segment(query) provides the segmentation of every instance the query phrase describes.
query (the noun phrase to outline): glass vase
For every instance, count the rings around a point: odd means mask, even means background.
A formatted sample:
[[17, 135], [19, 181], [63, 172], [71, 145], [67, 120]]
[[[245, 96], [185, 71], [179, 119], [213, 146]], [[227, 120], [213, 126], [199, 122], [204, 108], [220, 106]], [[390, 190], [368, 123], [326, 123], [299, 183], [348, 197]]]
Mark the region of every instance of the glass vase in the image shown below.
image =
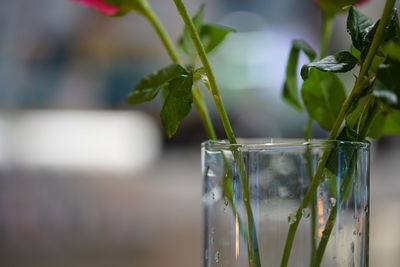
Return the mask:
[[203, 202], [204, 212], [204, 266], [255, 267], [266, 266], [271, 267], [280, 266], [311, 267], [322, 266], [368, 266], [369, 190], [369, 143], [360, 142], [320, 141], [306, 142], [302, 141], [244, 140], [240, 144], [231, 145], [224, 141], [208, 141], [202, 144], [202, 168], [204, 180]]

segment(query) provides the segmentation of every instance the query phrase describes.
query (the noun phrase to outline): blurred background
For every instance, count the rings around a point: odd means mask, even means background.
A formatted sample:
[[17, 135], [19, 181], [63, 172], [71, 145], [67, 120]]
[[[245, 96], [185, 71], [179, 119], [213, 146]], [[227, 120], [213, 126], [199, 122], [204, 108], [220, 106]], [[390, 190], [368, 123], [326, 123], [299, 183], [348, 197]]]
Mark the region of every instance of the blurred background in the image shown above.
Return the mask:
[[[169, 64], [169, 60], [155, 33], [144, 18], [136, 14], [114, 19], [103, 16], [94, 10], [66, 0], [3, 0], [0, 13], [0, 262], [6, 267], [43, 267], [86, 266], [195, 267], [201, 265], [202, 229], [200, 143], [206, 139], [199, 117], [193, 112], [185, 120], [174, 138], [168, 141], [163, 132], [158, 115], [161, 108], [161, 100], [131, 108], [125, 104], [126, 96], [143, 75]], [[206, 21], [223, 24], [238, 29], [211, 57], [236, 134], [241, 137], [302, 137], [306, 118], [281, 101], [280, 96], [286, 62], [292, 38], [304, 38], [317, 49], [321, 24], [320, 11], [312, 0], [206, 0]], [[400, 267], [400, 231], [398, 225], [400, 217], [400, 164], [400, 138], [388, 137], [373, 143], [371, 178], [371, 266]], [[182, 33], [182, 24], [171, 1], [149, 0], [175, 40]], [[350, 42], [345, 30], [345, 16], [337, 18], [330, 52], [348, 48]], [[383, 1], [373, 0], [361, 9], [372, 17], [378, 18]], [[188, 7], [193, 14], [203, 1], [187, 0]], [[315, 125], [313, 133], [316, 138], [325, 138], [327, 133]], [[215, 109], [209, 105], [215, 125], [220, 125]], [[341, 77], [351, 83], [351, 75]], [[218, 127], [219, 137], [224, 138], [223, 131]]]

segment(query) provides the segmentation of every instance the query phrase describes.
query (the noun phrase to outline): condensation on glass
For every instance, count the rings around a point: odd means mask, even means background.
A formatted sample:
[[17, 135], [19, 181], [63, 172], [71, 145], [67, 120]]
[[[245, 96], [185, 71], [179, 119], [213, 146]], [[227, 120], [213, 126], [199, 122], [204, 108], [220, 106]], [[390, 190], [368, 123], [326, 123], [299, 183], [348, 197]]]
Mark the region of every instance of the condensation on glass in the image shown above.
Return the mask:
[[[369, 144], [359, 142], [315, 141], [308, 143], [287, 140], [282, 142], [256, 140], [245, 140], [239, 145], [230, 145], [225, 142], [209, 141], [202, 144], [202, 168], [204, 180], [203, 202], [204, 212], [204, 245], [203, 262], [205, 267], [216, 266], [242, 267], [249, 266], [246, 234], [248, 219], [243, 199], [243, 187], [239, 161], [242, 161], [248, 181], [248, 188], [262, 266], [274, 267], [280, 265], [289, 226], [297, 221], [295, 215], [304, 196], [309, 189], [310, 181], [315, 175], [324, 153], [328, 153], [329, 157], [325, 164], [319, 184], [308, 206], [302, 210], [302, 216], [295, 236], [288, 266], [305, 267], [311, 266], [312, 251], [313, 244], [317, 247], [325, 230], [328, 219], [334, 208], [337, 212], [332, 230], [320, 267], [342, 266], [368, 266], [369, 191]], [[233, 191], [229, 193], [229, 183]]]

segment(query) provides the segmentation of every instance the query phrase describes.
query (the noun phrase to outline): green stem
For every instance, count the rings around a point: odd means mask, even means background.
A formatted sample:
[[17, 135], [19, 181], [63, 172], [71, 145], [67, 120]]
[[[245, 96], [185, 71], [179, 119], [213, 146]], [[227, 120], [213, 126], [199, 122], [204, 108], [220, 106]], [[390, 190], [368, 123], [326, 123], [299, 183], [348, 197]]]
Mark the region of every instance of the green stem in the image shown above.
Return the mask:
[[[230, 144], [237, 144], [236, 138], [234, 134], [222, 100], [217, 82], [209, 61], [204, 47], [200, 38], [197, 30], [182, 0], [174, 0], [175, 5], [185, 24], [188, 30], [197, 52], [207, 75], [211, 91], [216, 106]], [[248, 230], [249, 238], [247, 243], [249, 263], [250, 267], [261, 267], [257, 236], [252, 209], [251, 206], [249, 189], [248, 184], [248, 179], [243, 158], [241, 153], [233, 148], [233, 154], [236, 161], [240, 176], [242, 188], [243, 188], [243, 199], [247, 215], [248, 223]]]
[[178, 64], [183, 65], [182, 61], [179, 57], [174, 44], [173, 43], [166, 30], [162, 23], [160, 21], [158, 17], [148, 3], [145, 4], [142, 9], [142, 14], [146, 17], [153, 27], [157, 33], [168, 53], [168, 54], [172, 61]]
[[[355, 100], [362, 94], [366, 87], [365, 84], [368, 83], [368, 71], [371, 65], [377, 51], [382, 42], [384, 31], [389, 20], [390, 16], [395, 4], [396, 0], [387, 0], [385, 6], [379, 25], [376, 32], [371, 46], [366, 57], [366, 58], [361, 67], [360, 72], [353, 89], [349, 97], [345, 101], [341, 108], [341, 109], [328, 138], [329, 140], [333, 140], [337, 138], [338, 134], [349, 108], [353, 102]], [[312, 195], [317, 189], [321, 179], [325, 165], [331, 152], [330, 149], [325, 151], [318, 166], [316, 173], [310, 186], [296, 214], [296, 221], [290, 225], [281, 262], [281, 267], [286, 267], [288, 263], [289, 258], [293, 244], [294, 238], [299, 224], [302, 217], [301, 214], [303, 209], [307, 207]], [[319, 266], [317, 265], [313, 267]]]
[[[178, 64], [183, 65], [183, 62], [180, 58], [177, 52], [176, 48], [169, 35], [162, 23], [147, 1], [140, 1], [140, 12], [150, 23], [152, 25], [163, 44], [169, 56], [174, 63]], [[197, 90], [193, 89], [193, 100], [206, 132], [209, 139], [216, 140], [217, 138], [209, 113], [202, 94]]]
[[174, 0], [176, 6], [187, 28], [193, 41], [194, 45], [208, 77], [213, 97], [223, 125], [228, 139], [231, 144], [236, 144], [237, 142], [222, 100], [217, 82], [209, 61], [204, 47], [202, 43], [196, 28], [194, 25], [192, 20], [188, 13], [186, 8], [182, 0]]
[[396, 0], [387, 0], [377, 29], [367, 55], [365, 59], [364, 63], [360, 71], [360, 73], [359, 77], [363, 77], [368, 75], [368, 71], [379, 48], [383, 40], [386, 26], [387, 26], [394, 8], [395, 6]]
[[304, 133], [304, 140], [307, 141], [308, 141], [312, 139], [312, 130], [313, 120], [311, 116], [309, 115], [307, 119], [306, 128], [305, 126]]
[[333, 26], [334, 19], [335, 15], [323, 13], [323, 23], [322, 34], [320, 52], [320, 58], [322, 58], [326, 57], [328, 48], [329, 42], [331, 38]]
[[322, 156], [315, 175], [311, 182], [308, 190], [304, 196], [302, 201], [295, 215], [296, 219], [290, 226], [285, 244], [283, 255], [281, 261], [281, 267], [285, 267], [288, 266], [290, 255], [297, 229], [302, 218], [302, 212], [308, 205], [310, 201], [314, 195], [321, 181], [321, 178], [325, 167], [324, 167], [328, 159], [330, 154], [330, 150], [327, 150]]
[[[331, 234], [334, 228], [337, 215], [339, 209], [343, 203], [344, 199], [343, 198], [333, 207], [328, 219], [315, 255], [312, 266], [320, 266]], [[354, 171], [356, 167], [357, 159], [357, 153], [355, 152], [350, 162], [349, 173], [344, 180], [344, 182], [340, 190], [340, 195], [346, 195], [350, 188], [351, 183], [354, 179]], [[369, 128], [373, 121], [376, 117], [378, 110], [378, 104], [373, 100], [370, 109], [372, 110], [369, 112], [365, 121], [366, 123], [363, 128], [358, 138], [358, 141], [363, 141], [366, 137]], [[362, 120], [362, 118], [359, 119]]]
[[[317, 245], [316, 226], [317, 228], [316, 221], [317, 217], [316, 204], [316, 197], [315, 193], [312, 197], [310, 204], [311, 216], [310, 221], [311, 219], [310, 229], [311, 251], [310, 263], [311, 263], [316, 251]], [[311, 182], [313, 177], [312, 158], [311, 149], [309, 145], [307, 145], [305, 154], [306, 160], [307, 171], [309, 178], [310, 184]], [[306, 142], [310, 141], [312, 137], [312, 128], [313, 120], [311, 116], [309, 116], [307, 120], [307, 123], [305, 129], [304, 138]]]
[[[321, 37], [320, 54], [320, 59], [326, 57], [328, 48], [332, 33], [335, 15], [331, 14], [323, 13], [323, 24]], [[310, 210], [311, 208], [311, 222], [310, 226], [311, 244], [311, 252], [310, 263], [311, 265], [315, 255], [318, 242], [317, 231], [316, 232], [317, 224], [316, 219], [317, 221], [316, 200], [317, 202], [316, 194], [311, 196]], [[309, 147], [307, 147], [306, 153], [307, 167], [309, 176], [310, 184], [313, 177], [312, 171], [311, 160], [311, 152]], [[305, 140], [307, 141], [311, 140], [312, 136], [311, 129], [312, 131], [312, 118], [309, 114], [305, 131]]]
[[208, 111], [201, 89], [195, 86], [194, 85], [193, 92], [193, 100], [197, 110], [199, 114], [202, 119], [207, 135], [211, 140], [217, 140], [217, 137], [211, 120]]

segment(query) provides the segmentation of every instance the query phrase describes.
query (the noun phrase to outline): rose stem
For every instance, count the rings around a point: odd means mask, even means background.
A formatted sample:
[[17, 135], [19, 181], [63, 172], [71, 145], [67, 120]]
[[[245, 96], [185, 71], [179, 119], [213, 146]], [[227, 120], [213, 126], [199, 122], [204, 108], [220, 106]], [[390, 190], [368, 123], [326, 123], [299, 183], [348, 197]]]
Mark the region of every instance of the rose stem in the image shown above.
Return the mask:
[[[142, 2], [141, 9], [141, 13], [146, 17], [153, 27], [158, 35], [167, 51], [169, 56], [174, 63], [178, 64], [183, 65], [183, 61], [181, 60], [173, 43], [171, 39], [166, 30], [160, 21], [160, 20], [156, 14], [147, 2]], [[216, 140], [217, 138], [214, 127], [210, 118], [207, 106], [201, 93], [196, 92], [193, 88], [193, 100], [206, 132], [209, 139]]]
[[[365, 60], [361, 66], [360, 72], [350, 96], [346, 99], [342, 106], [333, 128], [327, 140], [333, 140], [337, 138], [339, 131], [349, 107], [358, 96], [363, 93], [365, 80], [365, 76], [367, 76], [370, 67], [377, 51], [382, 42], [386, 26], [390, 18], [391, 13], [397, 0], [387, 0], [385, 6], [380, 22]], [[292, 246], [297, 229], [302, 217], [302, 210], [307, 207], [312, 194], [314, 194], [320, 182], [325, 165], [330, 154], [330, 150], [326, 150], [323, 154], [315, 175], [309, 189], [305, 195], [296, 214], [296, 221], [290, 225], [288, 235], [286, 241], [281, 263], [281, 267], [287, 267]]]
[[[236, 138], [233, 131], [222, 100], [217, 82], [203, 45], [191, 18], [182, 0], [174, 0], [175, 5], [185, 24], [189, 32], [199, 57], [204, 67], [210, 84], [210, 88], [226, 134], [230, 144], [237, 144]], [[243, 190], [243, 198], [248, 218], [248, 227], [249, 239], [247, 243], [248, 246], [249, 262], [250, 267], [257, 267], [261, 266], [258, 245], [256, 230], [255, 228], [253, 214], [250, 201], [250, 195], [248, 185], [248, 178], [245, 170], [244, 161], [240, 153], [236, 153], [233, 150], [233, 154], [237, 160], [238, 168], [240, 173]]]
[[[323, 24], [321, 38], [319, 59], [326, 57], [329, 43], [332, 33], [334, 18], [335, 16], [323, 12]], [[316, 222], [317, 218], [316, 211], [316, 197], [315, 193], [312, 197], [310, 205], [311, 213], [311, 219], [310, 217], [311, 223], [310, 227], [311, 237], [311, 251], [310, 264], [311, 264], [316, 251], [317, 245], [318, 240], [316, 234]], [[312, 128], [313, 120], [309, 113], [308, 118], [305, 130], [305, 141], [310, 141], [312, 137]], [[312, 178], [311, 155], [310, 149], [308, 146], [306, 152], [307, 168], [308, 172], [311, 182]]]

